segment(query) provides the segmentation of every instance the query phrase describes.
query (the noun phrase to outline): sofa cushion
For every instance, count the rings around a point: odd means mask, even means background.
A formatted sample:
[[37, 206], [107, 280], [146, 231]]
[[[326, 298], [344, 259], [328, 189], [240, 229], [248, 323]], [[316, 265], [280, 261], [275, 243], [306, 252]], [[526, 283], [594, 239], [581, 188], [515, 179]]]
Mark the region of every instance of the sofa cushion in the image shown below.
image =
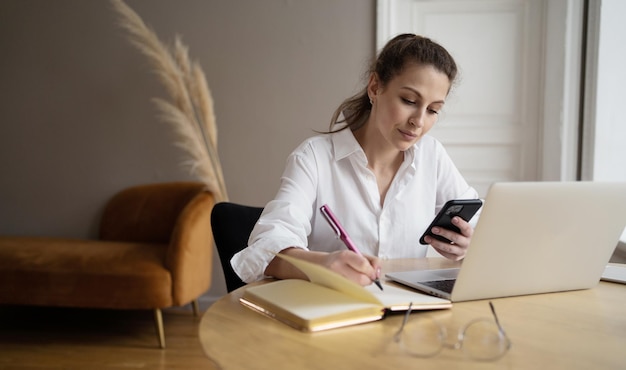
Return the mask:
[[172, 280], [169, 272], [164, 266], [164, 262], [167, 244], [155, 244], [38, 237], [0, 237], [0, 303], [76, 307], [113, 308], [122, 309], [148, 309], [172, 306]]

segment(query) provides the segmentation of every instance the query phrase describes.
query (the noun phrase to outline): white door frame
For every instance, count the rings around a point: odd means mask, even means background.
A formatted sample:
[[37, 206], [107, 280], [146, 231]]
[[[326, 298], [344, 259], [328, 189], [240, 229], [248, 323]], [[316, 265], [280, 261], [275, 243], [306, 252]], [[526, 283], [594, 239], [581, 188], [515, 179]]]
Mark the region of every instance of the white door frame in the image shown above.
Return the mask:
[[577, 0], [545, 0], [545, 36], [544, 78], [543, 121], [539, 124], [543, 127], [542, 144], [542, 157], [541, 179], [558, 181], [578, 179], [579, 154], [579, 125], [581, 114], [581, 82], [583, 23], [583, 1]]

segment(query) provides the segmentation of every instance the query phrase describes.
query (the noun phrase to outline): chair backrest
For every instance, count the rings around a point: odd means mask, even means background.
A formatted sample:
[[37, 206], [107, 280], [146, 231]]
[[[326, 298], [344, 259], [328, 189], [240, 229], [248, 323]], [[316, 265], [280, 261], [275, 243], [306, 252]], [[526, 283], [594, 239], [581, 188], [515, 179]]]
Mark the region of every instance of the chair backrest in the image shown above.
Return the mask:
[[223, 270], [227, 289], [229, 293], [245, 284], [234, 271], [230, 263], [230, 259], [238, 252], [247, 247], [248, 238], [254, 226], [258, 220], [264, 208], [243, 205], [227, 202], [222, 202], [214, 205], [211, 216], [211, 224], [215, 243]]

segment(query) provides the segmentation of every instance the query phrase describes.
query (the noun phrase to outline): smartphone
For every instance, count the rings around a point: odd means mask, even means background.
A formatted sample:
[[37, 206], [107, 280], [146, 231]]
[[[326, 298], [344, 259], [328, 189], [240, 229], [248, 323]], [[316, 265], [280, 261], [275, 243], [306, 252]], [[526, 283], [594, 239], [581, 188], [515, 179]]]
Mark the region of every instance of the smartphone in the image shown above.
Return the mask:
[[433, 220], [419, 240], [420, 244], [426, 245], [428, 244], [424, 239], [427, 235], [444, 242], [450, 243], [450, 240], [438, 235], [433, 234], [431, 231], [433, 227], [439, 227], [460, 233], [460, 229], [453, 225], [451, 220], [454, 216], [458, 216], [468, 222], [482, 206], [482, 201], [479, 199], [456, 199], [447, 202]]

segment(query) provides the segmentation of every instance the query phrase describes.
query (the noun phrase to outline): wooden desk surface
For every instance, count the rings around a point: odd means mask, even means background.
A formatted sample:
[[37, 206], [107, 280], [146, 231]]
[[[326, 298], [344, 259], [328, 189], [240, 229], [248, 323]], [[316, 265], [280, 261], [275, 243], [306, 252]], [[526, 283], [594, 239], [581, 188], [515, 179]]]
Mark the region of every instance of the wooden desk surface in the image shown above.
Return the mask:
[[[242, 306], [238, 300], [245, 288], [239, 289], [215, 302], [203, 316], [200, 326], [200, 339], [206, 354], [222, 369], [252, 368], [257, 369], [392, 369], [396, 368], [467, 369], [509, 368], [516, 369], [626, 369], [626, 285], [604, 282], [600, 282], [597, 287], [588, 290], [493, 299], [500, 321], [512, 342], [511, 350], [502, 358], [494, 362], [479, 362], [464, 358], [461, 351], [445, 349], [435, 357], [425, 359], [413, 357], [403, 352], [392, 339], [402, 320], [402, 315], [390, 316], [381, 321], [316, 333], [303, 333]], [[448, 310], [412, 313], [412, 315], [432, 315], [445, 325], [450, 337], [454, 337], [458, 329], [474, 318], [491, 316], [487, 300], [456, 303]], [[384, 271], [400, 271], [418, 268], [451, 267], [456, 264], [441, 258], [416, 259], [385, 261]]]

